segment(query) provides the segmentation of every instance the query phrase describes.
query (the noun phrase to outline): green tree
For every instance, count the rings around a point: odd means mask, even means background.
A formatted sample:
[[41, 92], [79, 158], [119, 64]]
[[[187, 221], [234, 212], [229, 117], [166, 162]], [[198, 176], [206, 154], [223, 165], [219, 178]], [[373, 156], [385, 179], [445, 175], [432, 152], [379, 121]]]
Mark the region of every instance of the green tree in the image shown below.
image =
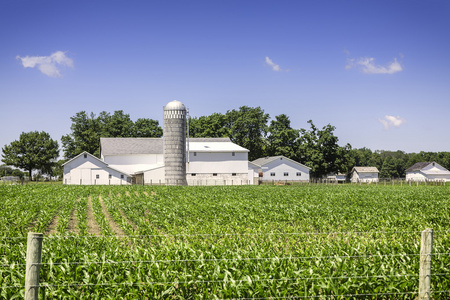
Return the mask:
[[192, 137], [230, 137], [230, 130], [227, 126], [227, 119], [226, 115], [219, 113], [213, 113], [212, 115], [206, 116], [197, 117], [189, 118], [189, 136]]
[[[71, 127], [72, 133], [65, 135], [61, 138], [64, 151], [64, 156], [66, 159], [70, 159], [85, 151], [99, 157], [100, 137], [103, 131], [102, 129], [107, 126], [107, 121], [101, 122], [102, 118], [97, 118], [93, 112], [89, 116], [84, 110], [71, 117], [72, 123]], [[106, 114], [101, 114], [102, 117], [108, 120], [108, 115]]]
[[384, 161], [379, 174], [380, 178], [398, 178], [399, 176], [397, 169], [397, 165], [396, 158], [395, 158], [391, 156], [387, 156], [384, 160]]
[[65, 159], [70, 159], [85, 151], [99, 157], [100, 155], [100, 137], [162, 137], [162, 129], [157, 121], [150, 119], [141, 118], [134, 122], [131, 119], [129, 115], [120, 110], [111, 115], [107, 112], [103, 111], [97, 116], [93, 113], [88, 115], [85, 111], [80, 112], [71, 118], [72, 122], [70, 134], [65, 135], [61, 138], [64, 151], [64, 155]]
[[266, 154], [265, 150], [266, 144], [265, 138], [267, 133], [267, 123], [269, 119], [269, 114], [266, 114], [260, 107], [252, 108], [247, 106], [243, 106], [236, 110], [227, 111], [226, 118], [227, 116], [227, 122], [226, 126], [230, 131], [230, 139], [235, 143], [249, 150], [249, 160], [253, 160], [265, 156]]
[[313, 124], [312, 120], [307, 121], [311, 125], [311, 130], [300, 129], [300, 137], [298, 140], [297, 147], [296, 160], [306, 165], [311, 168], [311, 175], [315, 177], [323, 177], [330, 173], [344, 172], [348, 172], [353, 161], [350, 155], [351, 146], [348, 144], [342, 148], [338, 144], [338, 139], [334, 134], [335, 127], [329, 124], [320, 130]]
[[133, 124], [132, 129], [132, 136], [135, 137], [162, 137], [163, 133], [163, 129], [159, 126], [159, 122], [155, 120], [144, 118], [140, 118]]
[[59, 154], [59, 146], [57, 141], [52, 140], [49, 133], [35, 131], [26, 133], [24, 132], [20, 135], [19, 140], [14, 141], [9, 145], [5, 145], [3, 149], [2, 160], [6, 165], [9, 165], [26, 170], [31, 178], [33, 170], [39, 170], [44, 172], [53, 166]]
[[296, 141], [299, 137], [299, 130], [293, 129], [291, 126], [290, 121], [288, 116], [284, 114], [275, 117], [275, 120], [272, 120], [268, 129], [269, 134], [267, 138], [267, 154], [270, 156], [275, 156], [282, 155], [292, 159], [294, 159], [295, 155]]

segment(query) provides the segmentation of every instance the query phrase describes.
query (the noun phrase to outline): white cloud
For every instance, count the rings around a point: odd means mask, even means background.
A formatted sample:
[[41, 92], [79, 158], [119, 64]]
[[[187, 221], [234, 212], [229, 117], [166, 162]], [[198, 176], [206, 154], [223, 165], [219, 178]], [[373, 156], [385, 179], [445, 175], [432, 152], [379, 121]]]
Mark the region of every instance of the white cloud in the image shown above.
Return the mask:
[[360, 67], [362, 71], [367, 74], [393, 74], [402, 71], [403, 69], [402, 65], [398, 62], [396, 58], [394, 58], [394, 61], [385, 66], [375, 64], [375, 59], [371, 57], [364, 57], [357, 59], [347, 58], [347, 63], [345, 68], [348, 69], [355, 67]]
[[266, 64], [270, 66], [271, 66], [273, 71], [284, 71], [288, 72], [290, 70], [287, 70], [281, 69], [279, 65], [274, 63], [267, 55], [265, 58], [265, 60]]
[[399, 127], [407, 122], [407, 121], [399, 116], [395, 116], [385, 115], [384, 119], [378, 119], [379, 122], [383, 124], [384, 128], [385, 129], [387, 130], [393, 127]]
[[63, 51], [58, 51], [53, 53], [49, 56], [28, 56], [24, 57], [16, 56], [16, 59], [20, 59], [24, 68], [34, 68], [36, 67], [44, 74], [51, 77], [62, 77], [62, 76], [58, 67], [61, 66], [65, 66], [73, 68], [73, 60], [67, 57]]

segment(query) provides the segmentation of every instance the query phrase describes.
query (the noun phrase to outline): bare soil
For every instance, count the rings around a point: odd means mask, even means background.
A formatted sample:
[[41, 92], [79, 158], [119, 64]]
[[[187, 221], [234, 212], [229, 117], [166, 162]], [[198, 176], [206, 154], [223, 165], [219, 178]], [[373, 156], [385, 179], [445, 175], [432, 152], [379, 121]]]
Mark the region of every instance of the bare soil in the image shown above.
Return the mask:
[[57, 233], [57, 227], [59, 220], [59, 216], [57, 215], [55, 215], [52, 220], [50, 224], [44, 234], [45, 235], [53, 235]]
[[92, 200], [91, 196], [88, 197], [87, 216], [87, 223], [88, 233], [95, 235], [101, 235], [102, 232], [100, 227], [95, 220], [95, 218], [93, 214], [92, 204]]
[[[68, 224], [68, 231], [72, 233], [79, 234], [78, 224], [78, 220], [75, 215], [76, 211], [74, 208], [71, 213], [70, 218]], [[79, 199], [78, 200], [79, 202]]]

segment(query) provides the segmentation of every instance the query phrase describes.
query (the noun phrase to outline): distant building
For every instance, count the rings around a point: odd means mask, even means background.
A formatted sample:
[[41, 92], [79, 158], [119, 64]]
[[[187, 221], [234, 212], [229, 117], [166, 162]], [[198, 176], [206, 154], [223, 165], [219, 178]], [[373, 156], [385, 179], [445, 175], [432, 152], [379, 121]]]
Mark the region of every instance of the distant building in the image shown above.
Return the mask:
[[351, 172], [351, 182], [378, 182], [379, 180], [379, 172], [377, 168], [375, 167], [366, 167], [354, 166]]
[[345, 182], [347, 179], [347, 175], [343, 173], [331, 173], [327, 175], [327, 180], [337, 182]]
[[248, 161], [248, 150], [234, 143], [228, 138], [186, 138], [186, 123], [187, 109], [180, 101], [171, 101], [164, 108], [164, 137], [160, 138], [100, 138], [100, 159], [85, 152], [72, 159], [64, 164], [64, 183], [81, 185], [106, 184], [133, 184], [192, 185], [239, 185], [254, 184], [254, 167], [251, 167]]
[[273, 181], [290, 181], [309, 182], [310, 177], [309, 175], [311, 168], [284, 156], [273, 156], [271, 157], [265, 157], [257, 159], [251, 162], [255, 165], [259, 166], [261, 171], [260, 174], [259, 179], [264, 182]]
[[418, 162], [406, 170], [406, 180], [409, 181], [450, 181], [450, 171], [435, 162]]

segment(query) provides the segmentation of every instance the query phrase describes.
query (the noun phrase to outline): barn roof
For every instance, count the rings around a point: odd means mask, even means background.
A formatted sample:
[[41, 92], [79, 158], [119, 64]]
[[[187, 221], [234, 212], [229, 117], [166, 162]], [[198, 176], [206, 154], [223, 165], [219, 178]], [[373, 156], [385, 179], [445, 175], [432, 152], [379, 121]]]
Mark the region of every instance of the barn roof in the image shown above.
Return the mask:
[[310, 170], [311, 170], [311, 168], [296, 161], [288, 158], [284, 156], [269, 156], [261, 158], [260, 158], [253, 161], [251, 162], [257, 165], [262, 166], [267, 164], [276, 160], [283, 159], [290, 161], [301, 166]]
[[412, 172], [419, 171], [426, 167], [433, 162], [419, 162], [417, 163], [416, 163], [412, 166], [410, 168], [406, 169], [406, 172]]
[[163, 138], [100, 138], [101, 152], [102, 155], [112, 155], [135, 154], [163, 154]]
[[364, 167], [356, 166], [352, 169], [355, 171], [359, 173], [379, 173], [378, 169], [375, 167]]
[[[102, 155], [118, 155], [159, 154], [163, 154], [163, 138], [101, 138], [100, 141]], [[189, 138], [189, 145], [190, 151], [207, 152], [218, 152], [222, 151], [237, 152], [248, 152], [248, 150], [236, 144], [232, 143], [229, 138]]]

